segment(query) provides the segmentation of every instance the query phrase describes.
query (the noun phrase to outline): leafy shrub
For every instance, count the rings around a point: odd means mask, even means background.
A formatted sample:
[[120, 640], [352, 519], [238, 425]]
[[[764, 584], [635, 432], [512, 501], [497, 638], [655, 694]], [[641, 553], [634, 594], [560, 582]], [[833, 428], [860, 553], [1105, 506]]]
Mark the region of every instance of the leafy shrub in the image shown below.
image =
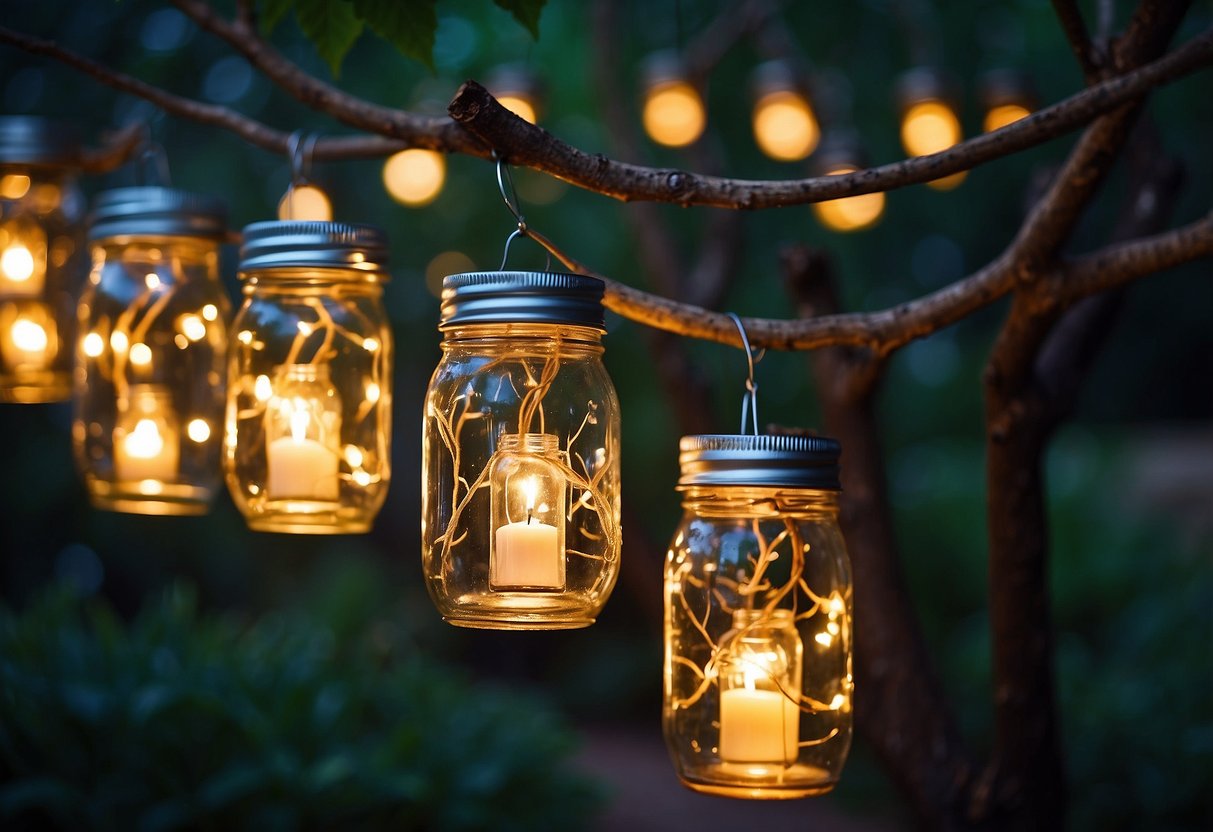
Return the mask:
[[126, 626], [102, 603], [84, 603], [66, 591], [51, 592], [20, 615], [0, 608], [0, 827], [99, 829], [353, 829], [532, 830], [580, 828], [600, 802], [594, 786], [567, 768], [572, 736], [550, 713], [518, 698], [478, 686], [420, 659], [385, 658], [372, 629], [341, 638], [311, 617], [277, 615], [243, 627], [234, 619], [200, 614], [191, 591], [176, 588]]

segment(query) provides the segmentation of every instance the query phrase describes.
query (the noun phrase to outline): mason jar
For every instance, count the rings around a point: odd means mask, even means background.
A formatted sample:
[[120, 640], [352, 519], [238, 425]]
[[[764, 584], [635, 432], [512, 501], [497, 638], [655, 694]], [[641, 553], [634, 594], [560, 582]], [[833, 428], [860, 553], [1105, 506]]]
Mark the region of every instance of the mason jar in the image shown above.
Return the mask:
[[229, 351], [227, 403], [224, 438], [224, 473], [234, 501], [253, 530], [316, 534], [368, 532], [386, 497], [390, 476], [392, 338], [382, 303], [382, 288], [388, 277], [386, 235], [376, 227], [329, 222], [277, 221], [255, 223], [245, 228], [240, 265], [244, 299], [231, 328], [235, 335]]
[[684, 513], [668, 552], [665, 570], [665, 649], [663, 730], [680, 780], [697, 792], [749, 798], [793, 798], [829, 792], [837, 781], [851, 745], [852, 727], [851, 611], [852, 595], [849, 560], [838, 524], [838, 442], [822, 437], [758, 435], [703, 435], [683, 437], [679, 446]]
[[95, 201], [88, 234], [94, 264], [78, 306], [73, 435], [75, 458], [94, 506], [104, 509], [146, 514], [181, 515], [206, 513], [219, 482], [229, 305], [220, 281], [219, 249], [226, 233], [226, 207], [220, 199], [161, 187], [129, 187], [103, 192]]
[[86, 267], [83, 242], [84, 201], [75, 182], [80, 169], [81, 146], [75, 132], [65, 124], [30, 116], [4, 116], [0, 118], [0, 401], [27, 403], [66, 401], [71, 397], [76, 292]]
[[442, 356], [429, 385], [424, 412], [422, 492], [422, 558], [427, 587], [443, 618], [459, 626], [504, 629], [561, 629], [591, 625], [607, 600], [618, 576], [620, 548], [619, 406], [613, 384], [602, 363], [603, 283], [599, 279], [568, 274], [518, 272], [455, 274], [444, 279], [441, 310]]

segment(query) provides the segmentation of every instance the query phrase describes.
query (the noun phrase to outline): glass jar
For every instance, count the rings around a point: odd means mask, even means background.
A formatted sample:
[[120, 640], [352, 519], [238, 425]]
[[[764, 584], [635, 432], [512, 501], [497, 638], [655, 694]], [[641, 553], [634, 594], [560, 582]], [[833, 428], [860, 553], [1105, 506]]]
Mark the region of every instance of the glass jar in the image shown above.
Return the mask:
[[233, 499], [253, 530], [299, 533], [359, 533], [368, 531], [386, 496], [390, 475], [392, 335], [382, 306], [382, 287], [388, 278], [386, 235], [376, 227], [328, 222], [282, 221], [256, 223], [245, 228], [240, 268], [245, 299], [233, 323], [234, 340], [229, 351], [223, 470]]
[[442, 355], [426, 395], [423, 438], [422, 553], [426, 585], [443, 618], [455, 625], [497, 629], [566, 629], [592, 624], [618, 578], [621, 541], [619, 495], [619, 407], [614, 387], [603, 365], [603, 282], [595, 278], [551, 273], [497, 272], [453, 275], [445, 278], [442, 299]]
[[226, 209], [222, 200], [155, 186], [114, 189], [96, 198], [88, 234], [94, 263], [78, 307], [73, 437], [76, 461], [94, 505], [103, 509], [155, 515], [205, 514], [218, 485], [230, 308], [219, 277], [219, 247], [226, 233]]
[[828, 438], [795, 436], [707, 435], [681, 439], [683, 516], [668, 553], [665, 572], [665, 655], [663, 725], [666, 741], [680, 779], [694, 790], [725, 796], [752, 798], [795, 798], [831, 791], [848, 755], [852, 732], [851, 620], [852, 598], [849, 560], [838, 524], [838, 443]]
[[0, 116], [0, 401], [27, 403], [66, 401], [72, 393], [72, 349], [75, 315], [75, 294], [85, 267], [83, 239], [84, 201], [75, 183], [80, 164], [81, 147], [74, 132], [67, 125], [31, 116]]

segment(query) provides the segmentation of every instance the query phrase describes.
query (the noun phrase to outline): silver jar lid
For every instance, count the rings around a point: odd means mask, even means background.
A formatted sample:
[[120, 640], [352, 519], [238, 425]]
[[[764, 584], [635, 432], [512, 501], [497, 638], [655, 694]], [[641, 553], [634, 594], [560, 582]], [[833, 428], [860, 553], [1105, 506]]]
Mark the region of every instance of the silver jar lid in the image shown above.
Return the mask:
[[447, 276], [443, 282], [440, 329], [461, 325], [485, 323], [547, 323], [583, 326], [605, 331], [603, 304], [605, 284], [600, 278], [563, 273], [499, 271], [463, 273]]
[[82, 150], [79, 136], [73, 125], [55, 120], [33, 116], [0, 116], [0, 164], [23, 164], [37, 166], [75, 167], [80, 164]]
[[142, 186], [115, 189], [103, 192], [96, 197], [87, 234], [90, 240], [119, 237], [150, 236], [181, 236], [220, 239], [226, 234], [227, 214], [225, 203], [219, 198], [156, 186]]
[[284, 268], [325, 268], [354, 270], [387, 277], [388, 241], [385, 231], [375, 226], [332, 222], [287, 220], [252, 223], [244, 228], [239, 267], [241, 273]]
[[840, 443], [832, 438], [816, 436], [711, 434], [685, 436], [680, 439], [680, 460], [681, 474], [677, 487], [704, 486], [762, 486], [840, 490], [839, 469]]

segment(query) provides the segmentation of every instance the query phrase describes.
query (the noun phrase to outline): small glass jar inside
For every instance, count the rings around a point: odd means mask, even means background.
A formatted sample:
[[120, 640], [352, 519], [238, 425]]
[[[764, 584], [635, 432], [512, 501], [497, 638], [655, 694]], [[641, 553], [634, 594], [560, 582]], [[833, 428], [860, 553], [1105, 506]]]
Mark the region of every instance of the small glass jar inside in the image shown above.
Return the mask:
[[219, 277], [219, 248], [226, 232], [226, 208], [219, 199], [160, 187], [131, 187], [104, 192], [96, 199], [89, 229], [93, 267], [78, 307], [73, 439], [76, 460], [93, 504], [102, 509], [157, 515], [202, 514], [208, 510], [219, 481], [229, 307]]
[[229, 351], [224, 470], [233, 499], [253, 530], [298, 533], [359, 533], [368, 531], [386, 496], [390, 475], [392, 336], [382, 304], [382, 284], [388, 279], [386, 235], [375, 227], [328, 222], [284, 221], [256, 223], [245, 228], [240, 268], [245, 299], [233, 323], [234, 340]]
[[0, 401], [27, 403], [66, 401], [72, 393], [72, 349], [75, 315], [75, 295], [86, 266], [83, 242], [84, 201], [76, 185], [81, 149], [74, 132], [64, 124], [29, 116], [0, 116]]
[[837, 781], [849, 751], [852, 731], [851, 619], [852, 599], [849, 559], [837, 523], [838, 443], [827, 438], [794, 436], [706, 435], [681, 439], [683, 516], [668, 553], [665, 574], [665, 659], [663, 725], [667, 744], [680, 779], [693, 790], [725, 796], [762, 799], [801, 797], [829, 792]]
[[424, 420], [422, 506], [423, 567], [429, 592], [444, 619], [459, 626], [504, 629], [563, 629], [591, 625], [604, 604], [618, 576], [620, 544], [619, 501], [619, 409], [614, 387], [602, 363], [603, 283], [598, 279], [566, 274], [497, 272], [452, 275], [445, 279], [442, 300], [443, 355], [427, 391]]

